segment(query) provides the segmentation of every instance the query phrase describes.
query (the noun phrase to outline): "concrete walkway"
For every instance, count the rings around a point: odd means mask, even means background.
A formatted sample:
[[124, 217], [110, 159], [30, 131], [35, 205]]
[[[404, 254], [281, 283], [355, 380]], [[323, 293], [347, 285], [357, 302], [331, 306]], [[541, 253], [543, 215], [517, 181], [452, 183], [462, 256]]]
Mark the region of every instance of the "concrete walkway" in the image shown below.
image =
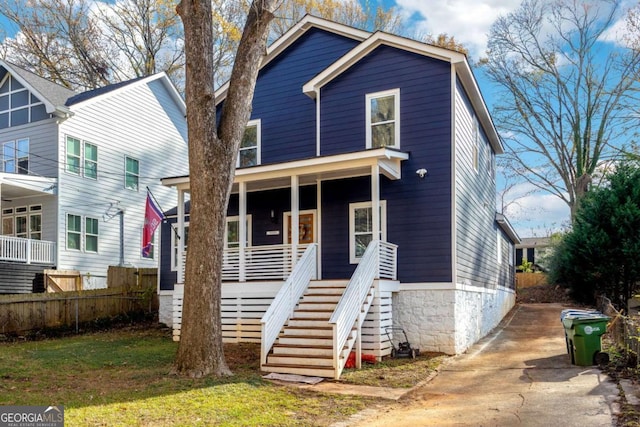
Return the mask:
[[365, 412], [343, 424], [353, 426], [559, 426], [567, 427], [614, 426], [613, 414], [619, 394], [616, 384], [595, 367], [579, 367], [571, 365], [566, 350], [563, 328], [559, 319], [560, 311], [565, 307], [555, 304], [524, 304], [516, 307], [495, 331], [472, 347], [469, 351], [446, 364], [432, 381], [414, 390], [391, 409]]

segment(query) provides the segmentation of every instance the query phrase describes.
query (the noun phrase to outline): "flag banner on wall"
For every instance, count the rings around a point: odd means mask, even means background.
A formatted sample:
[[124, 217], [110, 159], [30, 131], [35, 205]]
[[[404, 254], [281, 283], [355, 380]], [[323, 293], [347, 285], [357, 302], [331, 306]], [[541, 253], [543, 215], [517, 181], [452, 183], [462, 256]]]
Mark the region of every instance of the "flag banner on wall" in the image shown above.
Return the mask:
[[163, 213], [154, 201], [148, 190], [147, 195], [145, 211], [145, 216], [143, 232], [142, 251], [142, 257], [147, 258], [152, 257], [153, 241], [153, 235], [155, 231], [160, 224], [163, 218]]

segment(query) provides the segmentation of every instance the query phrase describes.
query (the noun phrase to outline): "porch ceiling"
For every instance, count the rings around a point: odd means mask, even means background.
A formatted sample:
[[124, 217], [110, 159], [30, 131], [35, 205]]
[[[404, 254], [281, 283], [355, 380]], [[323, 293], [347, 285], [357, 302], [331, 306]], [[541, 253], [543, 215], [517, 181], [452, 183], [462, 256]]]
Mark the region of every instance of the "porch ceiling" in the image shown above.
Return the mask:
[[[371, 175], [373, 166], [379, 166], [380, 173], [392, 180], [401, 179], [401, 162], [409, 158], [409, 154], [389, 148], [379, 148], [358, 152], [320, 157], [268, 165], [263, 165], [236, 170], [233, 191], [238, 192], [238, 183], [243, 182], [247, 184], [247, 191], [256, 191], [269, 189], [290, 187], [292, 176], [298, 176], [300, 185], [309, 185], [314, 184], [319, 180], [332, 180]], [[162, 180], [164, 185], [178, 187], [186, 190], [189, 186], [189, 176], [166, 178]]]
[[0, 173], [0, 195], [3, 201], [35, 196], [48, 195], [52, 195], [56, 193], [57, 185], [57, 179], [37, 176], [15, 174], [11, 173]]

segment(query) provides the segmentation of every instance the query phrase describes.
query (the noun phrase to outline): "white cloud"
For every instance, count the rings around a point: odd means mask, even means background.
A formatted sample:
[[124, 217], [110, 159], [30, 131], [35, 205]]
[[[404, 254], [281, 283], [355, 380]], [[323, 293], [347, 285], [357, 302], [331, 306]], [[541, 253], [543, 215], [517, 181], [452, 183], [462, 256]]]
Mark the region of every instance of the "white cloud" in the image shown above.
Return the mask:
[[474, 2], [466, 0], [431, 0], [427, 2], [423, 0], [396, 0], [397, 8], [403, 13], [413, 16], [419, 33], [431, 34], [435, 35], [445, 33], [452, 36], [470, 50], [472, 56], [482, 55], [486, 49], [487, 39], [489, 28], [499, 15], [504, 15], [517, 8], [522, 0], [481, 0]]

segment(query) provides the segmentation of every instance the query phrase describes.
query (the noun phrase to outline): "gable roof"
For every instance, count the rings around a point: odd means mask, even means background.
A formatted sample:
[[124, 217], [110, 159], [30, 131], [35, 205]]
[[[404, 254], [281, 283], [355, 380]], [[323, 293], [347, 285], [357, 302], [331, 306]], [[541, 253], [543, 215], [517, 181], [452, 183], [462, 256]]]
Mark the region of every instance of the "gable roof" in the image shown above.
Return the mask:
[[94, 102], [107, 97], [115, 96], [123, 91], [132, 89], [140, 85], [145, 85], [156, 80], [161, 82], [173, 100], [179, 108], [182, 114], [186, 116], [186, 106], [184, 100], [177, 91], [175, 87], [164, 71], [156, 74], [149, 76], [135, 78], [130, 80], [109, 85], [103, 87], [78, 94], [66, 101], [66, 105], [72, 109], [79, 108], [91, 102]]
[[52, 114], [58, 112], [66, 115], [68, 111], [65, 105], [66, 100], [77, 93], [72, 90], [41, 77], [29, 71], [3, 60], [0, 60], [0, 81], [8, 71], [16, 80], [30, 91], [35, 96], [42, 101], [45, 105], [47, 113]]

